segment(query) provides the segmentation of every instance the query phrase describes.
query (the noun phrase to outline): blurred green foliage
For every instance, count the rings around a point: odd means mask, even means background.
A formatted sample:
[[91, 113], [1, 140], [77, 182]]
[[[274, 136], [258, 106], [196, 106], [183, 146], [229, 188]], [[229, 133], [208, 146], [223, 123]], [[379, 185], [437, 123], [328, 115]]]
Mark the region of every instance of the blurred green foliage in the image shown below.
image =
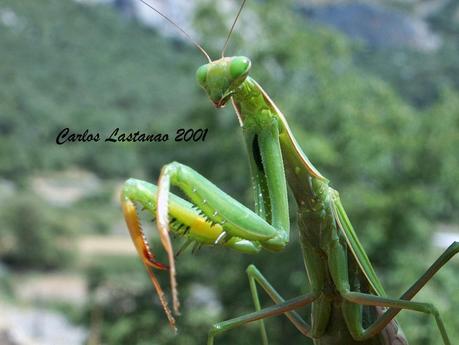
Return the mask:
[[[459, 23], [457, 15], [459, 11], [459, 3], [455, 1], [448, 1], [437, 9], [432, 9], [425, 19], [430, 29], [441, 43], [438, 49], [430, 51], [419, 51], [407, 48], [393, 49], [391, 47], [379, 48], [360, 47], [355, 54], [355, 60], [366, 72], [383, 77], [400, 95], [417, 108], [423, 108], [430, 107], [441, 99], [445, 88], [451, 87], [457, 90], [459, 86], [459, 66], [457, 62], [457, 57], [459, 53]], [[414, 7], [420, 3], [414, 2], [401, 2], [405, 5]], [[412, 7], [411, 12], [417, 12]]]
[[[28, 189], [28, 178], [38, 173], [82, 167], [108, 180], [135, 177], [154, 181], [162, 165], [175, 159], [201, 172], [224, 190], [250, 205], [248, 166], [236, 118], [231, 109], [215, 111], [194, 81], [194, 71], [203, 61], [202, 56], [181, 40], [167, 39], [130, 21], [124, 20], [109, 8], [55, 0], [28, 2], [4, 0], [1, 6], [13, 9], [23, 25], [15, 29], [0, 29], [0, 81], [0, 175], [16, 183], [19, 189], [0, 209], [0, 245], [8, 239], [21, 245], [7, 252], [0, 251], [1, 259], [14, 267], [43, 268], [58, 267], [72, 251], [56, 245], [61, 237], [69, 239], [78, 232], [107, 232], [109, 224], [121, 221], [121, 213], [108, 210], [111, 200], [106, 192], [85, 200], [70, 211], [52, 210]], [[429, 246], [435, 222], [457, 222], [459, 167], [459, 97], [456, 76], [443, 66], [459, 67], [448, 49], [430, 58], [432, 75], [445, 68], [436, 79], [418, 78], [404, 83], [398, 69], [411, 69], [419, 76], [426, 66], [416, 54], [407, 65], [394, 66], [382, 55], [364, 63], [362, 50], [337, 33], [304, 22], [292, 12], [289, 2], [272, 1], [250, 2], [231, 40], [227, 54], [246, 54], [253, 62], [253, 75], [285, 113], [300, 143], [312, 161], [340, 192], [345, 206], [364, 245], [391, 295], [397, 295], [418, 277], [438, 253]], [[184, 306], [178, 322], [179, 334], [176, 338], [169, 328], [146, 275], [138, 261], [116, 258], [100, 258], [85, 268], [92, 297], [80, 319], [102, 338], [100, 342], [110, 344], [203, 344], [209, 327], [212, 323], [253, 310], [244, 269], [254, 262], [284, 297], [291, 297], [309, 291], [294, 225], [291, 244], [280, 254], [263, 253], [255, 257], [205, 247], [196, 257], [186, 252], [177, 262], [181, 297]], [[55, 136], [65, 126], [79, 133], [89, 129], [107, 136], [116, 126], [123, 130], [174, 134], [178, 128], [210, 128], [207, 143], [180, 144], [172, 142], [149, 144], [71, 143], [56, 145]], [[427, 287], [423, 299], [438, 304], [453, 340], [459, 337], [459, 320], [453, 311], [459, 306], [457, 273], [459, 268], [456, 260]], [[210, 2], [197, 10], [195, 25], [212, 56], [217, 56], [231, 20]], [[402, 312], [402, 325], [413, 345], [438, 344], [438, 334], [431, 319]], [[267, 322], [271, 344], [307, 343], [283, 317]], [[219, 337], [218, 344], [255, 344], [259, 342], [258, 329], [248, 326]], [[210, 288], [222, 310], [199, 302], [195, 292]], [[92, 218], [90, 225], [76, 221], [75, 216], [82, 219]], [[167, 287], [167, 277], [162, 275], [163, 285]]]
[[0, 209], [0, 237], [2, 241], [0, 245], [0, 251], [2, 260], [7, 264], [22, 269], [54, 269], [60, 267], [64, 267], [70, 264], [73, 258], [72, 243], [72, 229], [60, 220], [59, 212], [50, 208], [42, 207], [43, 201], [36, 197], [23, 193], [16, 196], [5, 206]]

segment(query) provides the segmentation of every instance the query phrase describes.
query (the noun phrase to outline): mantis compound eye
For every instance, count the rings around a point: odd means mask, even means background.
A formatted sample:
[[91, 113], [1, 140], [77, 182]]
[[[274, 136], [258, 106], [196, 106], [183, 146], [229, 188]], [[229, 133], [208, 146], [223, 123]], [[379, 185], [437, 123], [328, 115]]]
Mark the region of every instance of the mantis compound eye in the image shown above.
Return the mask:
[[230, 71], [231, 75], [234, 79], [238, 78], [247, 74], [251, 66], [251, 64], [250, 60], [246, 57], [241, 56], [239, 57], [235, 57], [231, 60]]
[[208, 66], [207, 64], [199, 67], [196, 73], [196, 79], [198, 83], [201, 87], [203, 87], [206, 81], [207, 77]]

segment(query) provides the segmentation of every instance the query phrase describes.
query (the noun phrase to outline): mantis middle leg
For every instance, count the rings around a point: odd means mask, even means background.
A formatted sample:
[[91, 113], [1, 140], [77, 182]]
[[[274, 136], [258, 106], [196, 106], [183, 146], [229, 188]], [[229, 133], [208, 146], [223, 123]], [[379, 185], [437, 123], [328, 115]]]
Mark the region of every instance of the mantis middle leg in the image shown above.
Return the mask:
[[296, 309], [303, 307], [313, 302], [320, 295], [317, 293], [312, 293], [287, 300], [284, 302], [262, 309], [258, 311], [235, 318], [214, 324], [209, 332], [209, 335], [207, 345], [214, 345], [214, 340], [215, 336], [222, 333], [251, 322], [283, 314], [290, 313]]
[[[261, 307], [256, 285], [258, 283], [275, 303], [278, 304], [285, 302], [285, 299], [280, 296], [280, 295], [268, 281], [254, 265], [249, 265], [246, 271], [248, 275], [249, 279], [250, 288], [252, 296], [256, 311], [260, 311]], [[285, 314], [287, 317], [298, 330], [305, 336], [309, 336], [310, 329], [310, 325], [306, 323], [302, 317], [295, 311], [285, 312]], [[266, 345], [268, 344], [268, 340], [266, 330], [262, 319], [259, 321], [261, 334], [263, 344]]]

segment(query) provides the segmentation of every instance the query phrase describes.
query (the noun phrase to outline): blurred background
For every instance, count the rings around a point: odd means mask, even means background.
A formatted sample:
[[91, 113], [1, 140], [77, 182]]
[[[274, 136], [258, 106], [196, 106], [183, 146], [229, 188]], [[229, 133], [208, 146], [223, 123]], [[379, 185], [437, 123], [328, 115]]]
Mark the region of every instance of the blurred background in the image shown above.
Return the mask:
[[[249, 207], [253, 204], [247, 160], [237, 119], [231, 107], [216, 111], [194, 81], [195, 68], [205, 62], [202, 55], [157, 14], [135, 0], [49, 0], [33, 1], [1, 0], [0, 5], [0, 345], [131, 345], [204, 344], [210, 324], [253, 310], [245, 268], [254, 262], [284, 297], [294, 297], [309, 290], [297, 238], [295, 207], [291, 212], [293, 228], [291, 242], [283, 253], [249, 256], [223, 249], [204, 248], [194, 255], [186, 251], [177, 261], [179, 289], [183, 306], [178, 335], [174, 336], [127, 234], [118, 201], [119, 188], [129, 176], [155, 182], [161, 166], [175, 160], [191, 166]], [[354, 226], [390, 296], [399, 296], [459, 234], [459, 3], [454, 0], [362, 0], [358, 2], [334, 0], [249, 0], [226, 51], [230, 55], [246, 55], [253, 60], [252, 76], [259, 81], [286, 115], [304, 151], [340, 193]], [[151, 1], [186, 30], [217, 58], [240, 1]], [[459, 258], [454, 258], [418, 296], [417, 300], [431, 302], [439, 308], [452, 340], [459, 339]], [[439, 345], [439, 334], [431, 318], [405, 311], [398, 317], [412, 345]], [[267, 320], [270, 344], [310, 344], [283, 317]], [[172, 140], [163, 143], [109, 143], [102, 140], [116, 127], [125, 132], [168, 133]], [[217, 344], [259, 344], [259, 330], [251, 324], [218, 337]], [[101, 142], [55, 143], [58, 132], [67, 127], [76, 133], [101, 133]], [[180, 143], [173, 140], [177, 128], [209, 128], [206, 142]], [[160, 249], [154, 227], [145, 220], [154, 248]], [[167, 287], [167, 274], [160, 275]]]

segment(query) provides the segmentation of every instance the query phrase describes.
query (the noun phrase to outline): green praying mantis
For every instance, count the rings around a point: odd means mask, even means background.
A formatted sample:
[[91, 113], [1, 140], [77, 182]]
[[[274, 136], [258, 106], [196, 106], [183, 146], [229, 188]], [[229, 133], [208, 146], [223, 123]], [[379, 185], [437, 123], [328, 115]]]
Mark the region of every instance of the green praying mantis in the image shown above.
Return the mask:
[[[121, 195], [122, 209], [132, 240], [156, 290], [170, 324], [175, 330], [175, 320], [166, 297], [156, 277], [156, 270], [169, 270], [173, 309], [177, 315], [179, 310], [174, 253], [169, 235], [170, 231], [187, 240], [182, 249], [193, 243], [201, 245], [224, 246], [243, 253], [255, 254], [263, 250], [274, 252], [282, 251], [289, 242], [289, 208], [287, 194], [290, 189], [297, 204], [299, 237], [311, 293], [285, 300], [254, 265], [249, 265], [247, 271], [255, 312], [214, 324], [209, 332], [207, 345], [213, 345], [217, 335], [251, 322], [259, 322], [262, 344], [268, 344], [268, 338], [263, 319], [284, 314], [303, 335], [313, 339], [315, 345], [357, 344], [366, 345], [402, 345], [409, 344], [394, 317], [402, 310], [411, 310], [430, 315], [436, 323], [443, 345], [452, 345], [441, 317], [433, 304], [414, 302], [413, 298], [436, 273], [444, 265], [459, 251], [459, 242], [454, 242], [413, 285], [396, 299], [387, 296], [347, 216], [337, 191], [330, 187], [329, 181], [313, 165], [299, 146], [283, 114], [259, 84], [249, 76], [251, 61], [245, 56], [224, 57], [224, 53], [231, 34], [246, 1], [242, 2], [224, 45], [221, 58], [213, 61], [201, 46], [176, 24], [149, 4], [140, 0], [174, 25], [204, 54], [208, 62], [197, 69], [196, 78], [216, 108], [221, 108], [231, 101], [244, 134], [255, 192], [255, 212], [249, 209], [231, 197], [190, 167], [174, 162], [164, 166], [161, 171], [157, 186], [137, 179], [130, 179], [125, 182]], [[168, 265], [158, 262], [150, 249], [140, 225], [136, 205], [154, 214], [161, 242], [168, 256]], [[258, 294], [259, 285], [275, 304], [262, 309]], [[312, 308], [307, 322], [296, 310], [308, 305]], [[178, 188], [186, 195], [188, 201], [169, 192], [172, 185]]]

